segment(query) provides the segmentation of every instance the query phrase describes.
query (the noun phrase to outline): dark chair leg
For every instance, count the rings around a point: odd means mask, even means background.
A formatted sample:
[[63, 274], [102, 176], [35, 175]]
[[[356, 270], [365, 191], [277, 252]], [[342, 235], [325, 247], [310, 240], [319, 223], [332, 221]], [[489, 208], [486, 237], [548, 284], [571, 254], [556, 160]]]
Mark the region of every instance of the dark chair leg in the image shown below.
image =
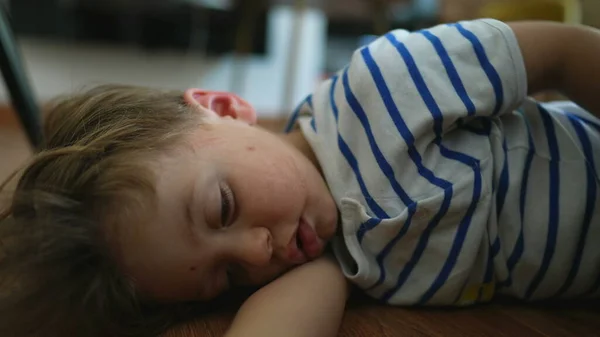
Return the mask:
[[0, 4], [0, 68], [7, 88], [10, 94], [12, 103], [17, 113], [32, 146], [36, 149], [40, 148], [43, 140], [42, 138], [41, 115], [28, 82], [14, 36], [4, 9]]

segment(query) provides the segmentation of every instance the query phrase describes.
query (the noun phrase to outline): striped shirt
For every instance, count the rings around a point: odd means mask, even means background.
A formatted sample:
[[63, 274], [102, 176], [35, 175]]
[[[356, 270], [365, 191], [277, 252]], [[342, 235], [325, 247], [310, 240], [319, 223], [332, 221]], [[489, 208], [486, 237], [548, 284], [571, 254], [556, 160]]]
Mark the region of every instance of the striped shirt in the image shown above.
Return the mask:
[[392, 31], [355, 52], [348, 66], [320, 85], [296, 110], [289, 125], [297, 121], [316, 155], [340, 212], [341, 229], [333, 242], [333, 248], [347, 278], [375, 298], [397, 305], [467, 305], [491, 300], [497, 292], [527, 300], [598, 295], [600, 286], [600, 224], [597, 167], [600, 163], [600, 122], [572, 103], [540, 104], [527, 97], [527, 79], [523, 59], [514, 34], [508, 26], [496, 20], [478, 20], [440, 26], [412, 33], [401, 30]]

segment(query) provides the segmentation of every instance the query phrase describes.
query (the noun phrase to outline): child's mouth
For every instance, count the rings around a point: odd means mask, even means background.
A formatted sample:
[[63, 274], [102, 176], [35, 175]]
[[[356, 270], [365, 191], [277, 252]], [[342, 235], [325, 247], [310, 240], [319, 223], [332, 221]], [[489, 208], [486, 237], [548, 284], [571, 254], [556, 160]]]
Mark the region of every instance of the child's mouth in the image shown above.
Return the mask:
[[323, 244], [313, 228], [303, 219], [301, 219], [298, 228], [296, 236], [297, 236], [298, 247], [304, 254], [307, 258], [312, 259], [318, 257], [321, 253], [323, 248]]
[[296, 244], [299, 250], [303, 252], [303, 244], [301, 239], [299, 235], [298, 234], [297, 232], [295, 236], [296, 238]]
[[293, 237], [288, 246], [287, 258], [288, 258], [290, 263], [295, 264], [301, 264], [306, 262], [307, 258], [302, 248], [302, 241], [299, 236], [297, 230]]
[[288, 248], [288, 257], [292, 263], [299, 264], [304, 263], [319, 256], [323, 249], [323, 243], [314, 230], [304, 219], [301, 219], [295, 234]]

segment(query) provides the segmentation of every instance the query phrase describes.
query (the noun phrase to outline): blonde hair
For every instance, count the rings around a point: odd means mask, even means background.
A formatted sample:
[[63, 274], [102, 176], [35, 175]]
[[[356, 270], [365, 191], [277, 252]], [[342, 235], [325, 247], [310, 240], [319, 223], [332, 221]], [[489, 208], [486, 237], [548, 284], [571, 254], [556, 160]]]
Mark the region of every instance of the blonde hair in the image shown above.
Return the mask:
[[[113, 247], [107, 238], [110, 234], [131, 222], [131, 217], [154, 200], [154, 175], [145, 163], [178, 142], [186, 132], [199, 125], [201, 121], [199, 113], [184, 102], [182, 92], [168, 92], [138, 87], [109, 85], [100, 87], [58, 100], [51, 105], [45, 121], [44, 148], [35, 155], [22, 171], [10, 201], [0, 215], [0, 329], [3, 335], [14, 337], [37, 336], [138, 336], [155, 335], [169, 325], [179, 308], [167, 308], [140, 297], [128, 279], [120, 272]], [[6, 182], [1, 189], [6, 190]]]

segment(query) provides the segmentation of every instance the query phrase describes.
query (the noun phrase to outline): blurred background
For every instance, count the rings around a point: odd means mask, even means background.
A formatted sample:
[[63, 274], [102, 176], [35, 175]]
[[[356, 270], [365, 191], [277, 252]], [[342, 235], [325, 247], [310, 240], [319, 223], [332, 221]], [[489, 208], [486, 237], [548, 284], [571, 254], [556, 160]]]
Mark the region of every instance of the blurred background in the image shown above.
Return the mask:
[[[484, 17], [494, 17], [502, 20], [541, 19], [579, 23], [600, 27], [600, 0], [275, 0], [0, 0], [6, 24], [15, 42], [16, 53], [8, 53], [17, 58], [28, 90], [27, 98], [38, 104], [58, 95], [92, 85], [111, 82], [175, 89], [194, 87], [235, 92], [253, 104], [263, 120], [283, 118], [321, 80], [344, 65], [348, 61], [352, 51], [376, 36], [394, 28], [417, 29], [441, 23]], [[19, 165], [28, 155], [29, 147], [16, 111], [11, 106], [11, 87], [4, 85], [0, 91], [0, 178]], [[2, 70], [6, 81], [6, 69]]]

